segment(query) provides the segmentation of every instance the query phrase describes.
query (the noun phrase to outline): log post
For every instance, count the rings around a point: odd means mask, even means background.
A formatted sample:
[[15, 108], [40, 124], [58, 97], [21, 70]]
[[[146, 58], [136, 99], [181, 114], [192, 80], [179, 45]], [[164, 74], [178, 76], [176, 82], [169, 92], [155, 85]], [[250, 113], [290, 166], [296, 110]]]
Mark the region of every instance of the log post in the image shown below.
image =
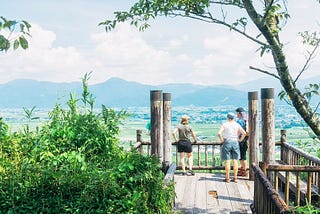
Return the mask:
[[254, 173], [252, 168], [252, 164], [258, 165], [259, 163], [259, 139], [258, 112], [258, 92], [248, 92], [248, 123], [249, 131], [248, 135], [249, 147], [249, 168], [250, 166], [249, 173], [249, 178], [250, 180], [254, 180]]
[[163, 93], [163, 152], [163, 159], [169, 163], [169, 166], [172, 162], [172, 153], [171, 136], [172, 132], [171, 131], [171, 93]]
[[152, 90], [151, 92], [150, 90], [151, 116], [151, 133], [150, 131], [151, 139], [151, 155], [153, 155], [159, 158], [161, 163], [163, 160], [163, 143], [162, 145], [163, 137], [163, 95], [161, 90]]
[[283, 161], [284, 159], [283, 143], [287, 142], [286, 141], [287, 130], [280, 130], [280, 140], [281, 144], [280, 149], [281, 147], [280, 154], [280, 160]]
[[275, 121], [274, 116], [275, 118], [274, 109], [274, 89], [272, 88], [262, 88], [261, 91], [261, 114], [262, 136], [262, 161], [267, 164], [273, 164], [275, 161]]
[[[142, 130], [136, 130], [136, 142], [138, 142], [142, 143]], [[139, 148], [139, 153], [142, 154], [143, 152], [143, 147], [141, 144]]]

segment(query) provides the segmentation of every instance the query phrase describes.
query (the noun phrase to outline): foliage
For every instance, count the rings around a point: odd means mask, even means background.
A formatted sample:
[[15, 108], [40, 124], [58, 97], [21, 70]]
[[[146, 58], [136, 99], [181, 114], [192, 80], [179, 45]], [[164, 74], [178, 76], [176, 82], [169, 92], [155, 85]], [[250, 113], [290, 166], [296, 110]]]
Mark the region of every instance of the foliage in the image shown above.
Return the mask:
[[26, 36], [32, 36], [29, 34], [31, 26], [27, 21], [21, 20], [23, 21], [8, 20], [2, 16], [0, 18], [0, 51], [8, 51], [12, 45], [14, 50], [18, 49], [20, 47], [23, 49], [27, 49], [29, 45], [28, 44], [28, 40], [27, 42]]
[[320, 210], [314, 207], [313, 205], [307, 204], [307, 205], [299, 207], [295, 207], [293, 210], [289, 210], [292, 211], [293, 213], [302, 214], [307, 214], [305, 213], [312, 214], [319, 214], [320, 212]]
[[[134, 151], [124, 151], [118, 144], [119, 126], [128, 114], [124, 111], [117, 112], [104, 106], [101, 113], [94, 113], [92, 108], [87, 109], [86, 104], [93, 105], [92, 98], [87, 86], [88, 75], [83, 78], [84, 93], [81, 100], [84, 106], [78, 106], [78, 100], [72, 94], [67, 104], [69, 108], [63, 109], [58, 103], [49, 114], [50, 118], [47, 124], [33, 132], [29, 130], [15, 133], [8, 133], [7, 126], [0, 120], [1, 131], [0, 158], [0, 213], [138, 213], [170, 213], [172, 208], [169, 202], [174, 200], [173, 184], [165, 187], [163, 182], [164, 176], [160, 169], [159, 159], [152, 157], [144, 157]], [[25, 109], [26, 115], [31, 119], [34, 108], [30, 110]]]

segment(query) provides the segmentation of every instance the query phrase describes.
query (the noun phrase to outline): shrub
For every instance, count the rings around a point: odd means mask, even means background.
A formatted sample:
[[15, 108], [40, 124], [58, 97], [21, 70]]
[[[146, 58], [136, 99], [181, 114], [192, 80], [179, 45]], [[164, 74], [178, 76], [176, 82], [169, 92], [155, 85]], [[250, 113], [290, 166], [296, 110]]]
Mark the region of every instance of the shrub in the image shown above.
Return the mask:
[[117, 112], [102, 105], [102, 113], [94, 113], [93, 108], [94, 98], [88, 91], [86, 83], [88, 76], [83, 79], [82, 107], [78, 107], [78, 102], [72, 94], [67, 104], [69, 108], [63, 109], [58, 103], [49, 114], [50, 121], [32, 133], [28, 128], [21, 132], [9, 134], [4, 123], [0, 120], [0, 135], [1, 139], [0, 150], [0, 213], [107, 213], [111, 212], [118, 213], [170, 213], [174, 195], [173, 184], [165, 187], [163, 182], [164, 176], [160, 169], [160, 164], [158, 158], [142, 156], [134, 151], [125, 151], [120, 147], [118, 138], [119, 126], [128, 114], [124, 111]]

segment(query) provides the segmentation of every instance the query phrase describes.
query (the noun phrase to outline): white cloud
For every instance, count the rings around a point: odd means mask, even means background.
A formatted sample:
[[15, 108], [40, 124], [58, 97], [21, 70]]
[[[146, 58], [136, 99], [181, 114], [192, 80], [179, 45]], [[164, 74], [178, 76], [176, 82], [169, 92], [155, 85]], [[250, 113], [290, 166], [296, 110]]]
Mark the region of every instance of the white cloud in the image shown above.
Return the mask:
[[[208, 85], [215, 84], [236, 84], [252, 80], [266, 75], [248, 69], [250, 65], [273, 72], [273, 62], [269, 55], [262, 58], [255, 51], [259, 47], [240, 35], [225, 28], [185, 19], [172, 19], [160, 18], [152, 22], [152, 26], [144, 32], [140, 32], [127, 24], [120, 24], [114, 31], [93, 34], [97, 29], [90, 25], [113, 15], [109, 11], [115, 11], [119, 5], [123, 8], [128, 3], [101, 3], [108, 6], [108, 15], [97, 6], [92, 9], [95, 13], [88, 12], [89, 16], [82, 13], [83, 7], [78, 5], [66, 10], [79, 17], [78, 23], [73, 23], [71, 19], [67, 22], [59, 23], [57, 19], [48, 19], [30, 7], [29, 20], [37, 19], [40, 24], [32, 23], [32, 36], [29, 50], [11, 51], [0, 55], [0, 66], [1, 83], [20, 78], [27, 78], [60, 82], [71, 81], [79, 81], [85, 72], [93, 71], [90, 83], [102, 82], [112, 77], [119, 77], [131, 81], [135, 81], [150, 84], [159, 84], [177, 82], [188, 82]], [[286, 37], [285, 42], [286, 55], [291, 71], [298, 72], [305, 62], [304, 51], [297, 39], [297, 26], [309, 28], [301, 23], [309, 19], [308, 23], [313, 23], [310, 29], [314, 29], [315, 23], [312, 13], [304, 14], [305, 9], [301, 9], [298, 14], [292, 13], [295, 19], [291, 18], [282, 34]], [[317, 75], [316, 68], [320, 67], [318, 55], [309, 70], [304, 74], [308, 76]], [[308, 15], [308, 19], [296, 17], [299, 13], [304, 17]], [[51, 3], [52, 7], [60, 8], [62, 6]], [[71, 14], [60, 14], [65, 17]], [[289, 6], [297, 6], [290, 2]], [[42, 3], [44, 7], [48, 4]]]
[[31, 33], [32, 37], [28, 39], [29, 43], [29, 48], [26, 50], [9, 51], [8, 53], [1, 55], [0, 60], [2, 65], [0, 69], [1, 77], [2, 75], [1, 81], [6, 82], [14, 79], [23, 78], [41, 80], [61, 82], [74, 81], [79, 81], [80, 77], [86, 72], [87, 72], [88, 66], [81, 54], [75, 47], [54, 47], [53, 44], [56, 39], [56, 35], [51, 31], [46, 30], [34, 23], [32, 23]]
[[174, 65], [175, 62], [167, 51], [158, 50], [149, 45], [141, 36], [141, 33], [127, 24], [122, 24], [114, 31], [107, 33], [96, 34], [92, 35], [92, 38], [95, 42], [95, 49], [91, 57], [97, 62], [94, 66], [95, 73], [93, 79], [105, 80], [113, 76], [115, 76], [129, 80], [153, 84], [162, 83], [166, 82], [167, 78], [170, 78], [170, 67]]

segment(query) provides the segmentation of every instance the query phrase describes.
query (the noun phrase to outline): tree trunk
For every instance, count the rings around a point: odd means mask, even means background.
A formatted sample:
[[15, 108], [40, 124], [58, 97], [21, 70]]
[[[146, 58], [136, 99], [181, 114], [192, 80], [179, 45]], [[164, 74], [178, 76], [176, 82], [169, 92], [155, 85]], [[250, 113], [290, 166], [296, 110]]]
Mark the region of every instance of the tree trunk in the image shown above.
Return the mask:
[[308, 102], [301, 92], [296, 86], [290, 74], [282, 47], [282, 45], [278, 39], [278, 34], [268, 26], [263, 17], [258, 14], [255, 10], [250, 0], [244, 0], [243, 2], [246, 10], [248, 14], [259, 30], [263, 35], [269, 45], [272, 52], [273, 58], [281, 84], [284, 89], [289, 96], [295, 109], [316, 135], [320, 139], [320, 123], [319, 119], [310, 106]]

